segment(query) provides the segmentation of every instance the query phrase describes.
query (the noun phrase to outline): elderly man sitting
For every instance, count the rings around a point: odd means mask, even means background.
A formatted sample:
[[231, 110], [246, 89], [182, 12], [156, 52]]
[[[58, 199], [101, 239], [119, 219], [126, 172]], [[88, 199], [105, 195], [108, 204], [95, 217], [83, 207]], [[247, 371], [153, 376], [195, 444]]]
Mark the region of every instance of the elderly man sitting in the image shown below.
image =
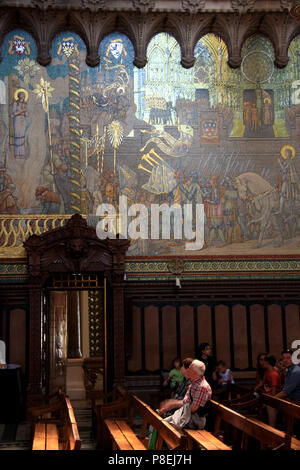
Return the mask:
[[204, 363], [196, 359], [187, 358], [183, 360], [181, 371], [185, 378], [191, 380], [191, 383], [183, 400], [170, 399], [162, 402], [158, 413], [161, 415], [173, 409], [178, 410], [171, 416], [165, 418], [166, 421], [179, 428], [204, 429], [206, 422], [205, 414], [208, 412], [208, 403], [211, 397], [212, 393], [210, 386], [204, 377], [205, 369]]

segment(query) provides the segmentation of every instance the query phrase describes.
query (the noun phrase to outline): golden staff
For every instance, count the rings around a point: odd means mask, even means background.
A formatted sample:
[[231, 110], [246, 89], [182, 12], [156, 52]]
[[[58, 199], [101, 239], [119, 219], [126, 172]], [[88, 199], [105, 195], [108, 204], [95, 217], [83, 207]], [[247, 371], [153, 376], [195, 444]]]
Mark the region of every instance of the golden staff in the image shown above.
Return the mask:
[[100, 153], [98, 145], [98, 141], [99, 131], [98, 125], [97, 123], [96, 130], [96, 134], [97, 138], [96, 140], [98, 149], [97, 150], [97, 171], [99, 174], [100, 166]]
[[[48, 133], [50, 152], [50, 165], [52, 173], [54, 178], [53, 152], [52, 148], [51, 129], [50, 125], [49, 102], [49, 95], [51, 98], [51, 93], [55, 89], [51, 87], [50, 83], [45, 80], [41, 76], [40, 83], [35, 84], [35, 88], [32, 92], [36, 93], [37, 97], [42, 99], [42, 104], [43, 108], [47, 115]], [[55, 186], [53, 181], [52, 186], [53, 191], [55, 191]]]
[[103, 173], [104, 163], [104, 156], [105, 148], [106, 132], [106, 126], [104, 126], [104, 130], [102, 142], [102, 153], [101, 170], [101, 174]]
[[[50, 123], [49, 106], [48, 95], [47, 86], [44, 87], [45, 93], [45, 98], [46, 110], [48, 126], [48, 136], [49, 140], [50, 156], [50, 163], [51, 171], [53, 175], [53, 179], [54, 177], [54, 173], [53, 154], [52, 144], [51, 131]], [[55, 185], [53, 181], [52, 185], [52, 189], [55, 193]]]

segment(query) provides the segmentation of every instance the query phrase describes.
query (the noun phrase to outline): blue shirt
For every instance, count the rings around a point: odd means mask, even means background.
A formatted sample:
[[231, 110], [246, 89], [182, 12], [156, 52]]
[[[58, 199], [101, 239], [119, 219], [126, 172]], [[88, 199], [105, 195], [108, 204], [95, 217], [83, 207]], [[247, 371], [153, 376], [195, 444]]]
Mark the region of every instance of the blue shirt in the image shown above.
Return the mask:
[[285, 383], [283, 388], [283, 392], [287, 393], [289, 399], [293, 400], [300, 399], [300, 368], [297, 364], [292, 364], [288, 369], [287, 375], [286, 376]]

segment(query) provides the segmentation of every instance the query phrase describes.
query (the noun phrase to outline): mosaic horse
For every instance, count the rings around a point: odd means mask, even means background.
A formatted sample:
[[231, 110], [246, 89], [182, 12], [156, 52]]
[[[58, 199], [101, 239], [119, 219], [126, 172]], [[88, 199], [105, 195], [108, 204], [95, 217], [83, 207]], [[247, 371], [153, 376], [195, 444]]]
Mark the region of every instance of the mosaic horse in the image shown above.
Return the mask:
[[242, 200], [251, 202], [254, 206], [255, 210], [259, 215], [257, 219], [249, 221], [249, 224], [253, 224], [260, 223], [260, 230], [257, 247], [261, 247], [267, 227], [271, 224], [278, 234], [279, 238], [277, 245], [281, 246], [283, 242], [283, 231], [281, 218], [279, 214], [279, 200], [277, 191], [271, 184], [258, 174], [249, 172], [240, 175], [234, 179], [240, 200]]

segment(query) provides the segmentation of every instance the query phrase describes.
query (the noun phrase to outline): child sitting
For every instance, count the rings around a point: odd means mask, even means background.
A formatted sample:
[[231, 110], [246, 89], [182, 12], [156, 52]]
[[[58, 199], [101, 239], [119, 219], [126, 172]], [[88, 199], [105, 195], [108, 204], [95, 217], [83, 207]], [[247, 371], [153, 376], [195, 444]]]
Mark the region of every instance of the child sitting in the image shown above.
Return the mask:
[[166, 387], [169, 385], [170, 388], [173, 396], [178, 387], [182, 385], [184, 381], [184, 377], [181, 372], [181, 362], [180, 358], [175, 358], [172, 363], [172, 368], [167, 378], [163, 383], [163, 386]]
[[226, 363], [221, 360], [217, 362], [216, 367], [216, 378], [218, 382], [219, 385], [224, 386], [231, 382], [233, 384], [235, 383], [233, 377], [231, 370], [227, 368]]

